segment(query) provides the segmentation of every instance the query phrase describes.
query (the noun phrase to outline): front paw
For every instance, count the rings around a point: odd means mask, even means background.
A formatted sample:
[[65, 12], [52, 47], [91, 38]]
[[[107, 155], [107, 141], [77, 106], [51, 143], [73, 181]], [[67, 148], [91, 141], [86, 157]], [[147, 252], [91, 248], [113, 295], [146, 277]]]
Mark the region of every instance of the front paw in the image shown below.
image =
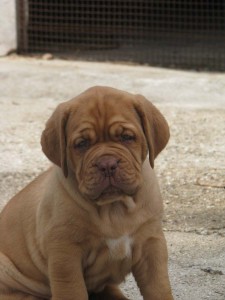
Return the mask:
[[96, 294], [92, 294], [89, 296], [89, 300], [130, 300], [124, 296], [110, 296], [110, 299], [109, 297], [105, 298], [105, 296]]
[[120, 286], [114, 285], [106, 285], [104, 289], [100, 292], [91, 294], [89, 296], [89, 300], [130, 300], [126, 297], [125, 297], [119, 287]]

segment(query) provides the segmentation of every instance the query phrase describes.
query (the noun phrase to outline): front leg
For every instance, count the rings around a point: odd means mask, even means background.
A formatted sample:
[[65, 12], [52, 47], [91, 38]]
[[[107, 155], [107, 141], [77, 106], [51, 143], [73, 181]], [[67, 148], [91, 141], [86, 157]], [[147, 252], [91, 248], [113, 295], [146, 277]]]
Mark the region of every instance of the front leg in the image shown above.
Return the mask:
[[139, 260], [135, 264], [132, 269], [133, 274], [144, 300], [173, 300], [169, 279], [168, 272], [168, 267], [167, 265], [168, 261], [167, 248], [165, 239], [162, 231], [159, 236], [150, 238], [146, 241], [141, 250], [141, 254]]
[[63, 300], [61, 299], [70, 300], [88, 300], [88, 295], [83, 276], [81, 258], [81, 251], [78, 249], [70, 249], [72, 248], [61, 245], [61, 250], [56, 251], [57, 247], [49, 256], [49, 262], [48, 260], [49, 272], [50, 284], [52, 296], [51, 300]]

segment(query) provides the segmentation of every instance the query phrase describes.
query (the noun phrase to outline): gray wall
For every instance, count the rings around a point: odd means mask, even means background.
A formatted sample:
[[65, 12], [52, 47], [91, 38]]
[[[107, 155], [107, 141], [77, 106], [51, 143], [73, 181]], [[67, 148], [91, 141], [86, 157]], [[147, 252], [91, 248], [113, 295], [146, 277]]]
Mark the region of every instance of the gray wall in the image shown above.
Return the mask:
[[0, 56], [3, 56], [7, 54], [11, 51], [16, 49], [17, 45], [16, 38], [16, 5], [15, 0], [0, 0]]

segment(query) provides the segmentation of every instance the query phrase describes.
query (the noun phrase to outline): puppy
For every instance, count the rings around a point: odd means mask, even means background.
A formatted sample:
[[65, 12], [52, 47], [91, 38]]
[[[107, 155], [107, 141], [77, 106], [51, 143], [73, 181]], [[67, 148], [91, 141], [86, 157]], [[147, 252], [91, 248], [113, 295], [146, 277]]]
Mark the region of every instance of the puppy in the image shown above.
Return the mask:
[[73, 99], [58, 106], [48, 121], [41, 137], [42, 150], [54, 165], [10, 200], [0, 216], [0, 299], [9, 300], [23, 299], [82, 300], [92, 299], [121, 300], [127, 299], [117, 287], [131, 271], [133, 274], [144, 300], [173, 300], [168, 276], [166, 244], [161, 224], [163, 208], [159, 189], [154, 172], [154, 160], [166, 145], [169, 138], [169, 130], [166, 120], [153, 104], [140, 95], [135, 95], [108, 87], [93, 87]]

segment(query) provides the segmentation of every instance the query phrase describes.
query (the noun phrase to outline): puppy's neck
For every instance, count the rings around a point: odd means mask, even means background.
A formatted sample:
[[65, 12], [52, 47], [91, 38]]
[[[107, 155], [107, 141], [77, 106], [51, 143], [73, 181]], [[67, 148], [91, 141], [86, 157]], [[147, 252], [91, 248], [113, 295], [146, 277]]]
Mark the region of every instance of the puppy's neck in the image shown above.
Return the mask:
[[96, 212], [93, 216], [94, 223], [97, 224], [102, 233], [105, 237], [109, 237], [115, 239], [121, 236], [131, 234], [134, 230], [133, 225], [132, 227], [131, 221], [135, 212], [137, 208], [133, 198], [126, 195], [123, 200], [116, 201], [106, 204], [100, 206], [96, 205]]

